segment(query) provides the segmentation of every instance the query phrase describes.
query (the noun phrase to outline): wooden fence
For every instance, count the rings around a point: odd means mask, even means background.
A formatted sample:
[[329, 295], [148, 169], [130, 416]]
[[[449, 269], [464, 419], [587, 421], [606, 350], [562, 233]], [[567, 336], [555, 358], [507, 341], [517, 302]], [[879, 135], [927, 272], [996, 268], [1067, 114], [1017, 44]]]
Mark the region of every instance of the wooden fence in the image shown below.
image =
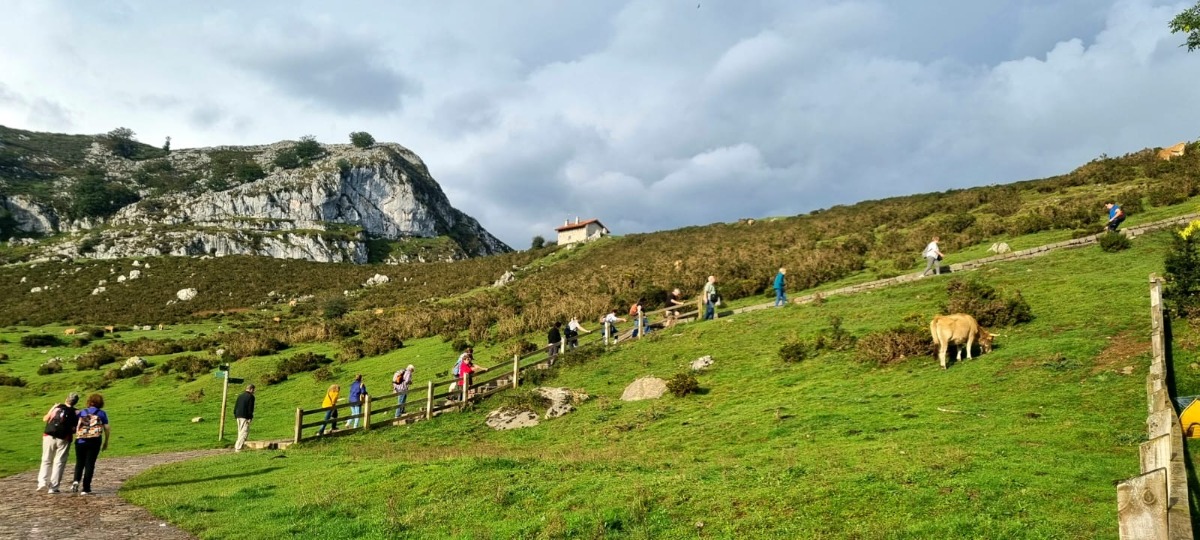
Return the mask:
[[1152, 274], [1150, 280], [1152, 333], [1151, 338], [1152, 358], [1146, 384], [1148, 411], [1147, 422], [1148, 440], [1139, 446], [1141, 475], [1119, 483], [1117, 488], [1119, 531], [1121, 539], [1153, 539], [1172, 540], [1193, 539], [1185, 448], [1180, 421], [1169, 394], [1168, 377], [1168, 344], [1162, 297], [1163, 279]]

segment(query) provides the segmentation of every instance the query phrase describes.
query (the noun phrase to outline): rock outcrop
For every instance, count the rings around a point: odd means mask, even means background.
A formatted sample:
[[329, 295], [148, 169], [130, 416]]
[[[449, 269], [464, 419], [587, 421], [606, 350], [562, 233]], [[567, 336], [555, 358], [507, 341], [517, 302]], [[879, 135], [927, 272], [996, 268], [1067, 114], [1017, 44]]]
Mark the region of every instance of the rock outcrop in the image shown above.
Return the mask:
[[714, 362], [711, 355], [706, 355], [694, 361], [690, 364], [690, 369], [693, 371], [702, 371], [706, 370], [712, 366]]
[[574, 405], [581, 403], [591, 397], [588, 394], [580, 390], [574, 390], [563, 387], [537, 387], [534, 392], [551, 403], [544, 416], [545, 419], [558, 418], [575, 410]]
[[623, 401], [635, 401], [649, 399], [657, 399], [662, 397], [667, 391], [666, 381], [662, 379], [653, 377], [644, 377], [636, 380], [626, 387], [620, 399]]
[[535, 426], [539, 424], [538, 414], [530, 410], [514, 409], [500, 409], [490, 412], [485, 420], [485, 424], [495, 430], [503, 430], [516, 429]]

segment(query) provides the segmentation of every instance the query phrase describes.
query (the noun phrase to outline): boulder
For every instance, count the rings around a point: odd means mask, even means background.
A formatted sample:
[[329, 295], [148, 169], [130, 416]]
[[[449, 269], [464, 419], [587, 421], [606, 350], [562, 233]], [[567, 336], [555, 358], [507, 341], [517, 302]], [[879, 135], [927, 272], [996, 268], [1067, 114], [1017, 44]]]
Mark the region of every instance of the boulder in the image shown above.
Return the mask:
[[223, 357], [226, 353], [226, 351], [224, 348], [220, 348], [215, 351], [215, 355], [219, 357]]
[[390, 278], [388, 276], [380, 274], [376, 274], [365, 282], [364, 281], [363, 287], [371, 287], [384, 284], [390, 282]]
[[41, 287], [33, 287], [30, 291], [30, 293], [39, 293], [43, 291], [43, 288]]
[[535, 426], [539, 423], [537, 414], [533, 411], [521, 409], [499, 409], [488, 414], [485, 422], [487, 426], [495, 430], [503, 430], [516, 429]]
[[118, 283], [122, 283], [126, 281], [127, 279], [125, 275], [120, 275], [119, 277], [118, 275], [117, 281]]
[[623, 401], [635, 401], [649, 399], [656, 399], [662, 397], [667, 391], [666, 381], [662, 379], [653, 377], [644, 377], [636, 380], [626, 387], [620, 399]]
[[203, 421], [204, 420], [203, 417], [195, 417], [191, 419], [192, 424], [193, 423], [199, 423]]
[[574, 411], [575, 407], [570, 404], [555, 404], [548, 408], [544, 418], [548, 420], [560, 417]]
[[189, 301], [194, 298], [198, 293], [195, 288], [188, 288], [179, 290], [176, 294], [177, 298], [181, 301]]
[[92, 292], [91, 291], [91, 295], [98, 295], [106, 291], [106, 287], [101, 286], [101, 287], [94, 288]]
[[120, 369], [123, 370], [135, 368], [145, 369], [148, 365], [146, 361], [142, 358], [137, 356], [133, 356], [126, 360]]
[[501, 287], [511, 283], [516, 280], [516, 276], [514, 272], [510, 271], [506, 271], [497, 281], [493, 283], [493, 287]]
[[1001, 254], [1010, 252], [1011, 250], [1010, 246], [1004, 242], [1000, 242], [998, 243], [993, 243], [987, 251], [997, 254]]
[[575, 409], [574, 405], [583, 402], [591, 397], [581, 390], [574, 390], [563, 387], [538, 387], [533, 391], [551, 403], [545, 415], [545, 419], [551, 419], [559, 417], [574, 411]]
[[696, 360], [691, 363], [690, 367], [692, 371], [702, 371], [707, 369], [713, 365], [713, 360], [710, 355], [706, 355]]
[[141, 271], [139, 270], [131, 270], [128, 276], [128, 280], [133, 280], [138, 279], [141, 275]]

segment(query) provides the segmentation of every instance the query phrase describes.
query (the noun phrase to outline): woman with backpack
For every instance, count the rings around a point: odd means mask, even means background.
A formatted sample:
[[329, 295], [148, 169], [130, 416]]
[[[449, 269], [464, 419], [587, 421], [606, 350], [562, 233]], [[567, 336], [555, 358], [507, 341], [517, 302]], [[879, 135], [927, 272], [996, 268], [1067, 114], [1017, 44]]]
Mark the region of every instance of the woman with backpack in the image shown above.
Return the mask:
[[77, 492], [82, 496], [91, 494], [91, 485], [98, 456], [102, 450], [106, 450], [111, 436], [109, 421], [106, 413], [103, 409], [105, 399], [99, 394], [92, 394], [87, 399], [86, 403], [87, 407], [79, 411], [78, 416], [79, 420], [76, 430], [76, 465], [74, 473], [74, 480], [71, 487], [72, 492]]

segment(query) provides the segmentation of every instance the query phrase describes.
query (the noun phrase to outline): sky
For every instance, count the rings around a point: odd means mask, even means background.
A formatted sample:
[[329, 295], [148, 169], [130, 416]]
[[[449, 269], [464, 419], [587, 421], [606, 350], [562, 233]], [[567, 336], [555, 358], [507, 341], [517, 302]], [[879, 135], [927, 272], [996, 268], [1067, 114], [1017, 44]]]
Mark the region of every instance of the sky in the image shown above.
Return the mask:
[[419, 154], [452, 202], [514, 248], [527, 248], [533, 235], [550, 237], [567, 218], [598, 218], [617, 235], [755, 217], [791, 215], [869, 199], [1023, 180], [1065, 173], [1092, 159], [1200, 138], [1200, 52], [1188, 54], [1166, 23], [1192, 2], [1141, 0], [716, 0], [328, 1], [7, 0], [0, 23], [0, 125], [42, 131], [101, 134], [121, 125], [132, 128], [141, 141], [157, 145], [170, 135], [173, 148], [269, 143], [310, 134], [325, 143], [346, 143], [351, 131], [369, 131], [377, 140], [400, 143]]

